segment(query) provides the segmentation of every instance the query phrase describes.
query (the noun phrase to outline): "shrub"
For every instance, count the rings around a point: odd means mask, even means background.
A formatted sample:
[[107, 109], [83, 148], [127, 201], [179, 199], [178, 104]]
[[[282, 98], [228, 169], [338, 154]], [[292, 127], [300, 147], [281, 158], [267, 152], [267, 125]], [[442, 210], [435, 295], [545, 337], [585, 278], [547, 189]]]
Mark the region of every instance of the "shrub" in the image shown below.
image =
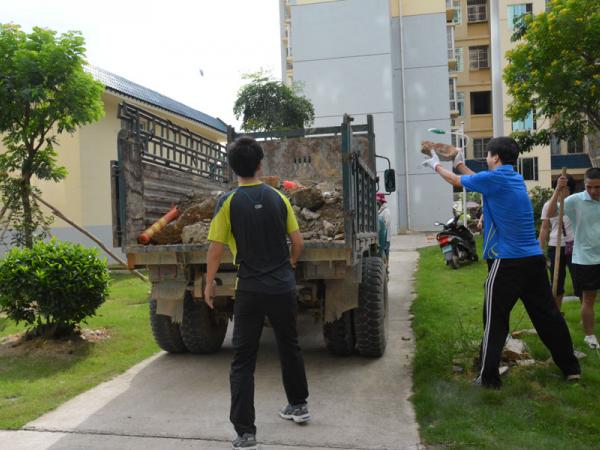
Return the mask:
[[106, 261], [99, 258], [96, 249], [89, 249], [82, 246], [53, 239], [49, 242], [37, 241], [32, 248], [13, 248], [0, 263], [0, 310], [4, 311], [10, 318], [18, 323], [23, 321], [30, 325], [30, 332], [51, 337], [56, 337], [73, 332], [76, 325], [93, 315], [106, 298], [110, 279]]
[[543, 188], [539, 186], [535, 186], [529, 193], [533, 209], [535, 226], [537, 235], [539, 235], [539, 231], [541, 224], [541, 214], [544, 203], [548, 201], [551, 197], [554, 191], [550, 188]]

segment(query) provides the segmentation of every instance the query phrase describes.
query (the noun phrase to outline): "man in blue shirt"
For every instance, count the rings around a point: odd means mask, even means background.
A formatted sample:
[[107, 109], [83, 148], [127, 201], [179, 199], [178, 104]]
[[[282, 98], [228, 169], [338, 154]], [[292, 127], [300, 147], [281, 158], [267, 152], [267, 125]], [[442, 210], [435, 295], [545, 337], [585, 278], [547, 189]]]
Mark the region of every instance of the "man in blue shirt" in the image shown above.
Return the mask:
[[[573, 227], [575, 238], [572, 259], [576, 284], [582, 292], [581, 318], [585, 334], [584, 341], [591, 349], [599, 349], [600, 345], [594, 331], [594, 305], [600, 285], [600, 168], [589, 168], [584, 175], [585, 191], [568, 196], [564, 202], [564, 212], [569, 218]], [[553, 196], [549, 202], [548, 213], [549, 217], [555, 216], [559, 191], [565, 188], [568, 178], [560, 176]]]
[[463, 187], [483, 194], [484, 234], [484, 258], [488, 260], [488, 276], [485, 284], [484, 323], [484, 333], [480, 350], [481, 371], [475, 382], [486, 387], [499, 388], [501, 384], [499, 369], [501, 354], [509, 329], [510, 312], [518, 299], [522, 300], [530, 318], [542, 341], [550, 351], [555, 362], [568, 380], [578, 380], [580, 376], [580, 366], [574, 354], [571, 337], [567, 326], [554, 301], [546, 269], [546, 261], [536, 236], [532, 208], [523, 178], [513, 167], [519, 155], [518, 145], [513, 139], [505, 137], [491, 139], [487, 146], [487, 164], [489, 169], [476, 174], [464, 165], [464, 157], [461, 153], [454, 161], [455, 169], [467, 175], [459, 176], [441, 166], [436, 154], [422, 164], [430, 167], [449, 183], [456, 187]]

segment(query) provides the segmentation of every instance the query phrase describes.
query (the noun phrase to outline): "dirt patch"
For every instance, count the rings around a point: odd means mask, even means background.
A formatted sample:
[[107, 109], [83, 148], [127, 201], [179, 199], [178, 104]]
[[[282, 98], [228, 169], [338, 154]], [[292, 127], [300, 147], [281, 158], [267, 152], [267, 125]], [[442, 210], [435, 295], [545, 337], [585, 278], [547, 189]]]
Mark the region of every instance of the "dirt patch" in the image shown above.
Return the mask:
[[55, 357], [60, 357], [65, 358], [88, 346], [92, 343], [100, 342], [110, 338], [108, 330], [104, 328], [94, 330], [90, 329], [82, 329], [78, 331], [70, 336], [57, 339], [51, 339], [40, 337], [33, 337], [23, 332], [14, 334], [0, 338], [0, 356], [13, 357], [25, 356], [44, 357], [48, 358]]

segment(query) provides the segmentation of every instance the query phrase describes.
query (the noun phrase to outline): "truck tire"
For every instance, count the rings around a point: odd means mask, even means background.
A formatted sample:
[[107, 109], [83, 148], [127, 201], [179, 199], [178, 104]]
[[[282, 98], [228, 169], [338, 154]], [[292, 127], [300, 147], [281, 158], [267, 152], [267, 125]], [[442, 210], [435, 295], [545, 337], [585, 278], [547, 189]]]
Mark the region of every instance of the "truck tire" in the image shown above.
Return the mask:
[[186, 352], [187, 350], [182, 340], [179, 324], [173, 323], [170, 316], [156, 314], [157, 304], [157, 300], [151, 299], [149, 303], [150, 307], [150, 321], [153, 335], [156, 342], [160, 348], [170, 353], [179, 353]]
[[215, 320], [214, 313], [210, 309], [203, 301], [195, 302], [190, 295], [186, 295], [184, 302], [183, 320], [181, 326], [181, 336], [187, 350], [192, 353], [204, 354], [217, 352], [222, 346], [226, 333], [228, 324], [227, 321], [219, 322]]
[[323, 334], [327, 350], [333, 355], [344, 356], [352, 355], [355, 347], [355, 336], [353, 328], [353, 315], [351, 310], [343, 313], [341, 317], [335, 321], [323, 324]]
[[360, 356], [377, 357], [382, 356], [386, 348], [387, 338], [388, 305], [386, 267], [382, 257], [367, 257], [363, 259], [362, 274], [362, 281], [359, 286], [358, 302], [359, 306], [353, 312], [356, 337], [356, 346]]

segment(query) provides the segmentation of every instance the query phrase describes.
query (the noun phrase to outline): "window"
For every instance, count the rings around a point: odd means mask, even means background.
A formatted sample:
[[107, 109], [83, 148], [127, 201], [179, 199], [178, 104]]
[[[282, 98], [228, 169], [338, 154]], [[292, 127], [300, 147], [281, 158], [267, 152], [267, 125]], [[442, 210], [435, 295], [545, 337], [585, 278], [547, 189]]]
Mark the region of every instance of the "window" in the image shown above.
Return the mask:
[[461, 2], [460, 0], [453, 0], [453, 6], [455, 10], [455, 12], [454, 19], [452, 23], [458, 25], [462, 23], [462, 19]]
[[532, 13], [532, 3], [527, 3], [523, 4], [509, 5], [508, 10], [507, 21], [509, 29], [513, 30], [515, 25], [518, 21], [523, 15]]
[[578, 139], [568, 141], [567, 150], [569, 154], [583, 153], [584, 152], [583, 145], [583, 137], [576, 138]]
[[485, 69], [489, 68], [489, 63], [488, 52], [489, 46], [477, 46], [469, 47], [470, 70], [474, 70]]
[[531, 158], [519, 158], [517, 163], [518, 167], [518, 172], [523, 176], [524, 180], [533, 181], [538, 181], [538, 157], [533, 157]]
[[469, 23], [487, 21], [487, 0], [467, 0], [467, 14]]
[[471, 110], [471, 114], [475, 115], [480, 114], [491, 114], [492, 101], [491, 98], [491, 91], [482, 91], [480, 92], [471, 92], [470, 99]]
[[464, 117], [465, 108], [464, 101], [464, 92], [457, 92], [456, 97], [457, 110], [459, 111], [459, 116]]
[[455, 147], [459, 148], [463, 148], [463, 143], [464, 139], [458, 135], [456, 134], [452, 134], [451, 137], [451, 144]]
[[463, 48], [455, 48], [454, 56], [457, 62], [455, 71], [458, 72], [463, 72], [464, 68], [463, 57]]
[[487, 155], [486, 146], [490, 142], [491, 138], [477, 138], [473, 140], [473, 149], [474, 159], [485, 159]]
[[451, 59], [455, 57], [455, 43], [454, 26], [448, 26], [447, 29], [447, 43], [448, 55], [448, 59]]
[[536, 130], [536, 123], [533, 111], [530, 111], [527, 117], [523, 120], [513, 121], [512, 124], [512, 131], [519, 131]]
[[556, 136], [551, 134], [550, 139], [550, 144], [551, 154], [553, 155], [557, 155], [561, 153], [561, 143], [560, 139]]
[[456, 79], [454, 78], [449, 78], [449, 90], [450, 110], [452, 111], [456, 111], [458, 110], [456, 94]]

